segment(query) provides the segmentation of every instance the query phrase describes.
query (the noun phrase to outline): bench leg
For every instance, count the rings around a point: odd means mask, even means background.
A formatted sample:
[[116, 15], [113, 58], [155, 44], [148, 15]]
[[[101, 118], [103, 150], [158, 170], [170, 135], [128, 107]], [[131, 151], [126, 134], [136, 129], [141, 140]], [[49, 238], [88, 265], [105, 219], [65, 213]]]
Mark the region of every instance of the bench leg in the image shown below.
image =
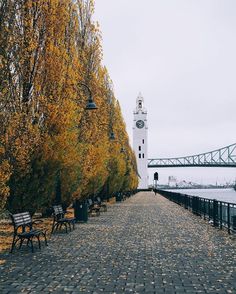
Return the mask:
[[10, 253], [13, 253], [14, 248], [16, 244], [19, 239], [15, 237], [17, 236], [14, 235], [11, 247]]
[[55, 228], [55, 224], [53, 224], [52, 227], [51, 234], [53, 234]]
[[58, 228], [58, 223], [54, 222], [53, 223], [51, 233], [51, 235], [54, 231], [55, 229], [55, 232]]
[[59, 224], [56, 224], [55, 229], [55, 231], [57, 231], [59, 227]]
[[29, 240], [29, 241], [31, 245], [31, 249], [32, 253], [34, 252], [33, 241], [31, 237]]
[[24, 240], [22, 238], [20, 241], [19, 249], [21, 249], [22, 245]]
[[38, 246], [40, 250], [41, 248], [40, 235], [37, 236], [38, 242]]
[[66, 229], [66, 233], [68, 233], [67, 224], [68, 223], [64, 223], [64, 225]]
[[43, 234], [45, 242], [45, 246], [48, 246], [46, 234], [46, 230], [44, 233], [43, 231]]

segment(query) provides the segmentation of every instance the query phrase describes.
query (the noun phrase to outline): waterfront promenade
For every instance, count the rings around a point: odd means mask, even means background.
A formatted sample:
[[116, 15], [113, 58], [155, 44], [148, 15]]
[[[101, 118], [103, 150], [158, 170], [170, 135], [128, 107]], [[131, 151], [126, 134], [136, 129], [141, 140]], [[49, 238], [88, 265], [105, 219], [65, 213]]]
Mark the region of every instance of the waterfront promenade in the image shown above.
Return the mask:
[[87, 224], [77, 224], [76, 229], [68, 234], [55, 234], [49, 242], [49, 246], [32, 254], [27, 250], [19, 251], [11, 255], [7, 254], [6, 263], [0, 267], [0, 293], [103, 293], [174, 293], [236, 293], [236, 240], [225, 232], [212, 227], [205, 221], [159, 195], [155, 196], [153, 192], [141, 192], [124, 202], [109, 206], [108, 212], [104, 213], [99, 217], [90, 218]]

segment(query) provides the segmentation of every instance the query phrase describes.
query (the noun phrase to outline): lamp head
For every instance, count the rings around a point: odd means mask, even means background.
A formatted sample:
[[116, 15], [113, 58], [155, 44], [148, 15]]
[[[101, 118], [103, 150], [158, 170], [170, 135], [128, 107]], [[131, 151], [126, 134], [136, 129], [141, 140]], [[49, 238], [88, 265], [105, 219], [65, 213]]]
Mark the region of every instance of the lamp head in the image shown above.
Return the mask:
[[112, 142], [113, 141], [115, 140], [115, 136], [113, 131], [111, 131], [109, 138]]
[[125, 151], [124, 147], [121, 147], [120, 153], [124, 153]]
[[85, 108], [87, 110], [96, 110], [97, 108], [96, 104], [95, 103], [92, 99], [89, 99]]

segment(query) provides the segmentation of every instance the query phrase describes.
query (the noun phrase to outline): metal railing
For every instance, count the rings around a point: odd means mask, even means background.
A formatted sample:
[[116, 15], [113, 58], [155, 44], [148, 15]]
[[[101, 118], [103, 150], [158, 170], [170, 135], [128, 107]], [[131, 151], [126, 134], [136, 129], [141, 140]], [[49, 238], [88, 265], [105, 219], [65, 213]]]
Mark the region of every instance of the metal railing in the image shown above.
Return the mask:
[[217, 199], [211, 199], [188, 195], [174, 192], [170, 191], [161, 190], [157, 190], [158, 193], [163, 196], [169, 200], [174, 202], [178, 204], [191, 211], [195, 214], [200, 216], [209, 221], [212, 225], [221, 229], [226, 228], [229, 234], [233, 232], [236, 233], [236, 203], [231, 203], [215, 200]]

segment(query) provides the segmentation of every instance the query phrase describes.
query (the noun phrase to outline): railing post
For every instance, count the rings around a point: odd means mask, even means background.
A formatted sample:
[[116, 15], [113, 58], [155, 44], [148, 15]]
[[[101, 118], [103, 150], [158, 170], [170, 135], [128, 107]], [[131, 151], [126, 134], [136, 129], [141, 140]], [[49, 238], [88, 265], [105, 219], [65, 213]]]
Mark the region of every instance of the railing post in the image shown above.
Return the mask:
[[219, 223], [218, 225], [218, 202], [215, 198], [213, 201], [213, 225], [216, 227], [218, 227]]
[[206, 206], [205, 197], [204, 199], [204, 203], [203, 207], [204, 211], [204, 219], [205, 221], [206, 210]]
[[198, 216], [199, 214], [199, 201], [200, 203], [199, 197], [196, 197], [196, 212]]
[[188, 198], [190, 198], [186, 195], [184, 195], [185, 199], [184, 197], [185, 201], [184, 200], [185, 204], [183, 205], [185, 205], [185, 209], [189, 208], [188, 207]]
[[222, 229], [222, 202], [220, 202], [220, 229]]
[[203, 199], [199, 197], [199, 214], [202, 218], [202, 216], [204, 213], [203, 200]]
[[211, 220], [211, 216], [210, 207], [211, 203], [209, 199], [208, 200], [208, 220], [210, 221]]
[[227, 209], [227, 223], [228, 233], [230, 234], [231, 233], [230, 226], [230, 205], [228, 202]]
[[199, 213], [199, 197], [195, 196], [193, 196], [192, 201], [192, 209], [193, 213], [198, 215]]
[[232, 221], [232, 227], [233, 231], [236, 231], [236, 215], [234, 215], [231, 217]]
[[200, 198], [198, 197], [196, 197], [196, 214], [199, 215], [200, 213], [199, 214], [200, 208], [199, 210], [200, 206]]
[[189, 196], [189, 207], [192, 212], [193, 212], [193, 196]]
[[194, 195], [192, 198], [192, 211], [195, 215], [196, 213], [196, 198]]

